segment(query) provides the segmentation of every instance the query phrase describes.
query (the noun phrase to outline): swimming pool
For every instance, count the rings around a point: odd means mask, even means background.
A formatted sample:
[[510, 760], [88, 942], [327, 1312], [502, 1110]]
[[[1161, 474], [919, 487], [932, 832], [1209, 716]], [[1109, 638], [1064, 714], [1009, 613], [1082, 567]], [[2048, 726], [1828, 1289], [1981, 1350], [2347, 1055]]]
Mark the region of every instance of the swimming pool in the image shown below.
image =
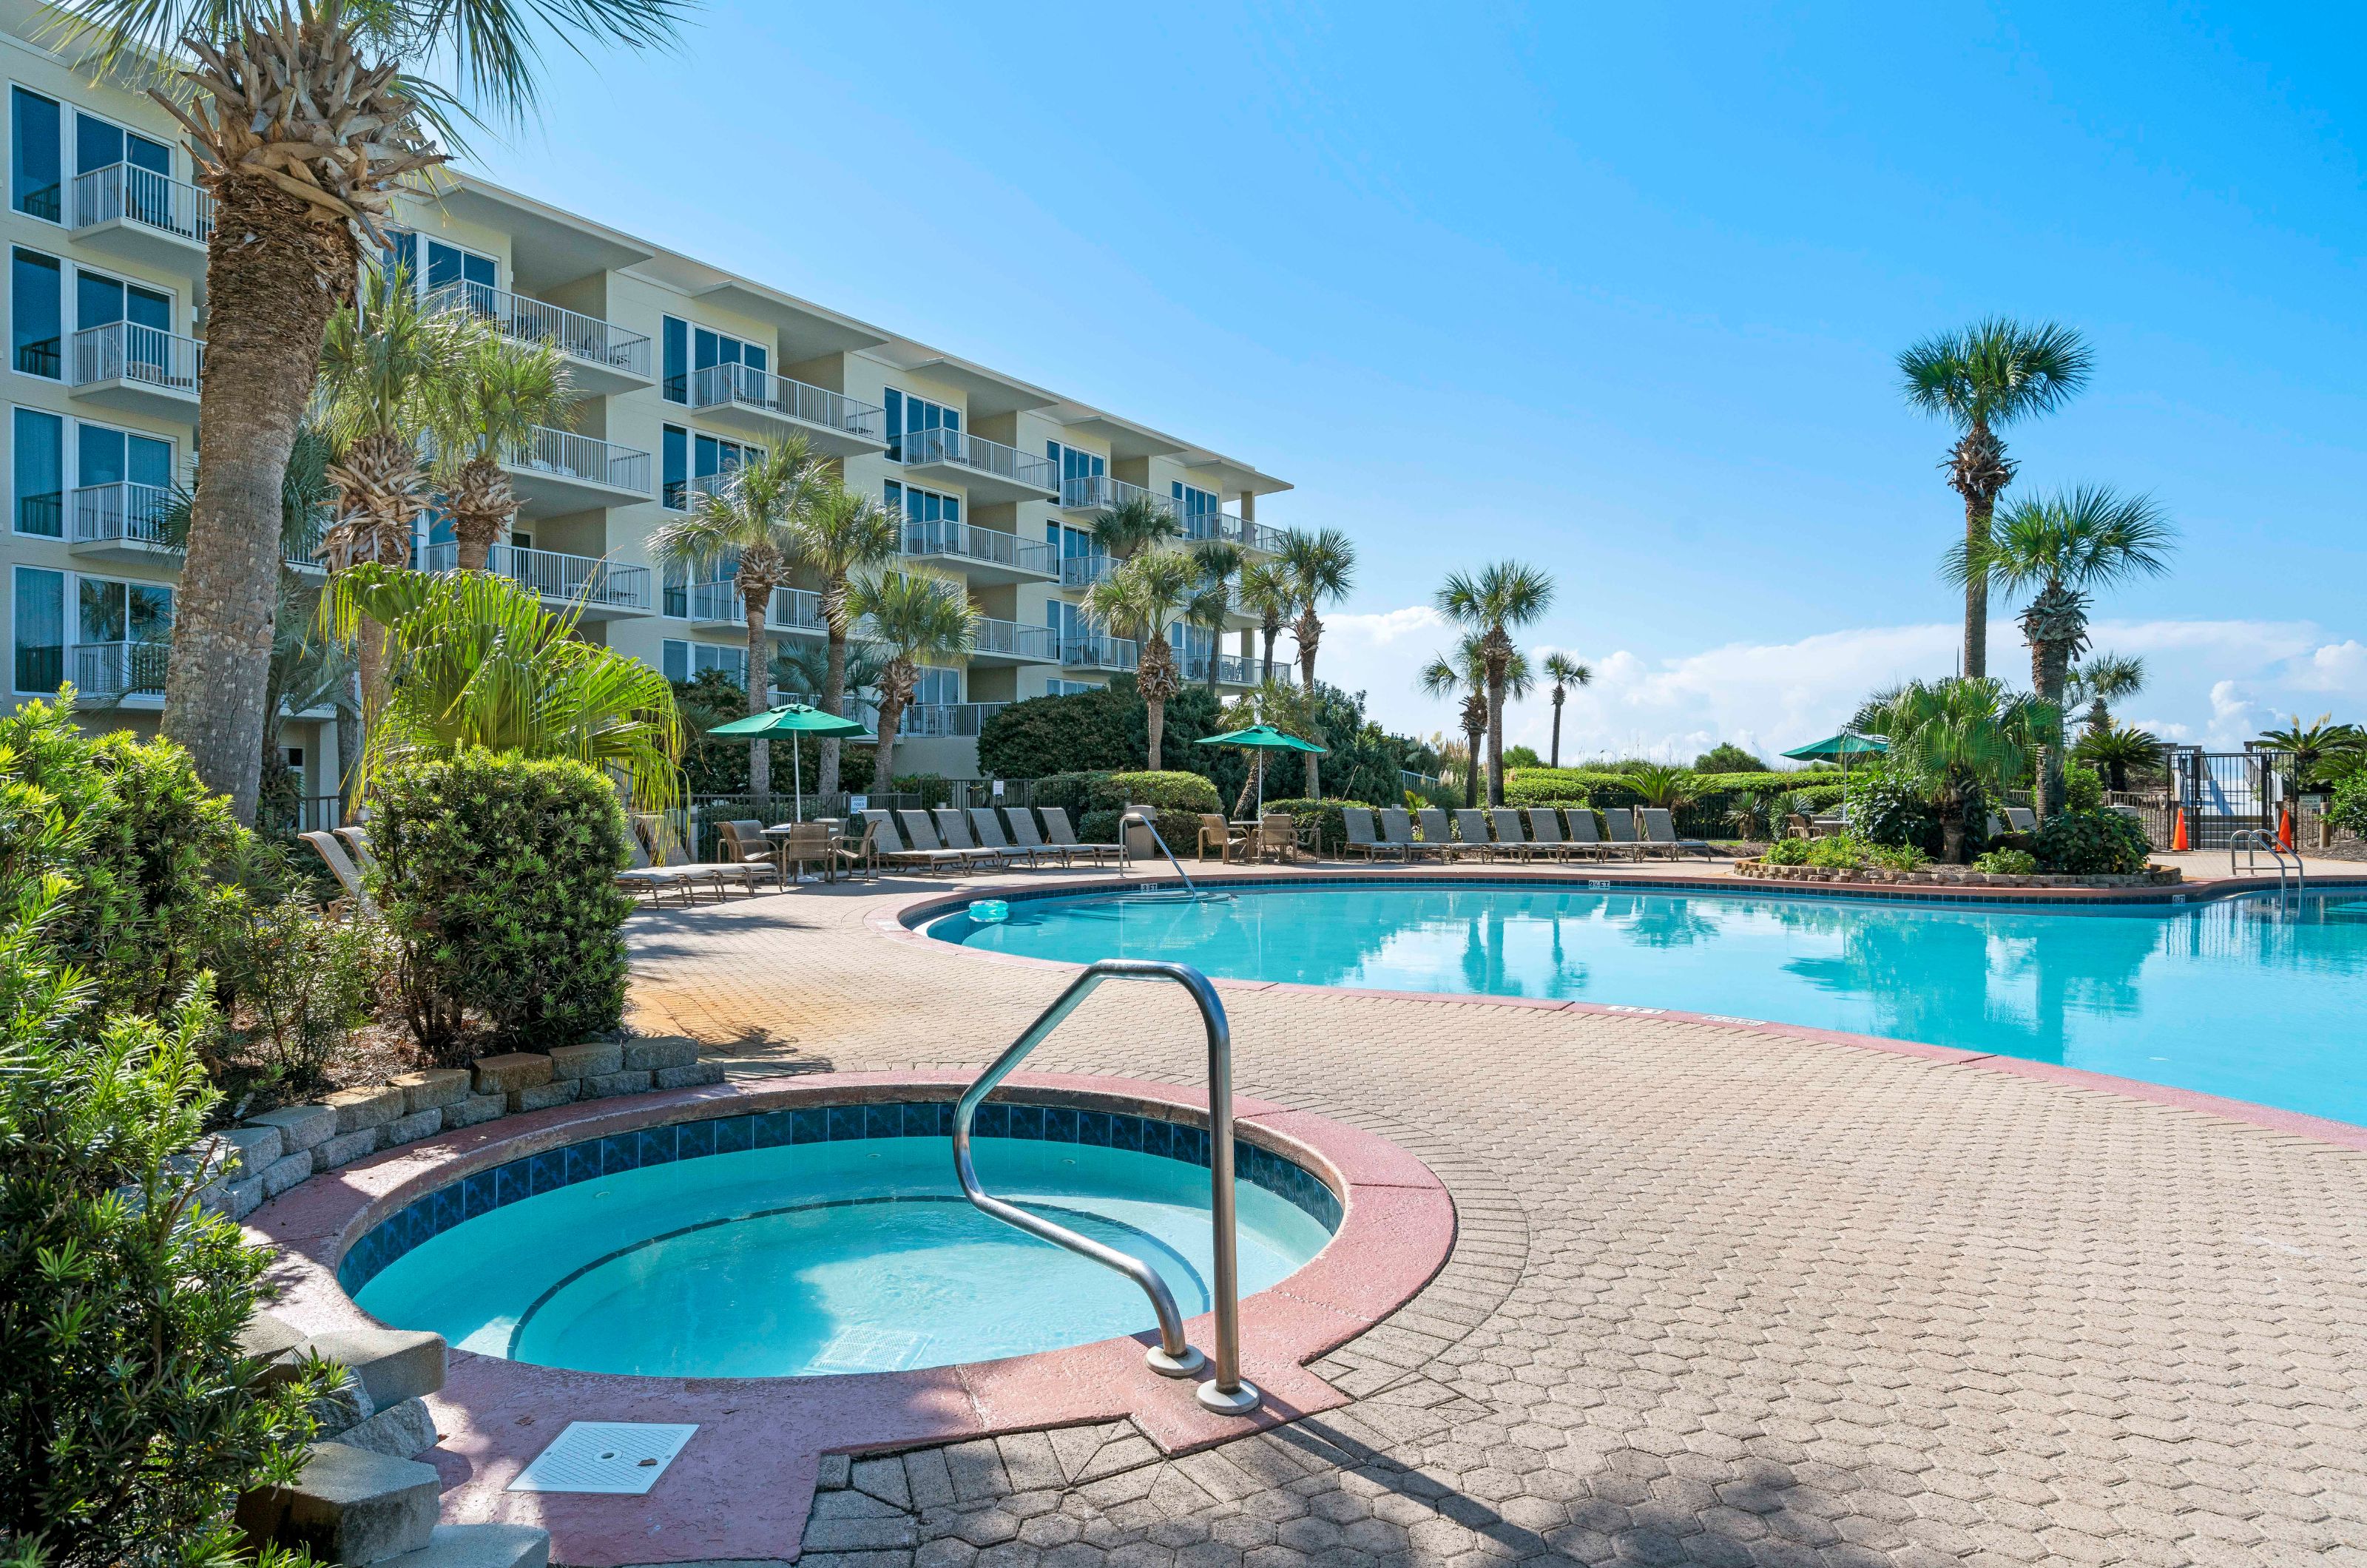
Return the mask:
[[[661, 1125], [528, 1155], [424, 1194], [370, 1228], [339, 1263], [339, 1280], [363, 1309], [390, 1325], [438, 1332], [456, 1348], [583, 1371], [700, 1377], [769, 1377], [898, 1371], [988, 1359], [1138, 1333], [1156, 1325], [1144, 1293], [1126, 1278], [985, 1215], [962, 1197], [953, 1179], [950, 1102], [814, 1107]], [[981, 1106], [971, 1149], [988, 1190], [1153, 1264], [1186, 1317], [1209, 1309], [1212, 1241], [1206, 1130], [1147, 1115], [998, 1100]], [[1237, 1141], [1238, 1265], [1244, 1297], [1278, 1282], [1321, 1251], [1342, 1219], [1339, 1198], [1305, 1168], [1265, 1149]]]
[[1190, 903], [1109, 894], [1013, 900], [1003, 922], [978, 925], [957, 912], [927, 926], [929, 935], [980, 949], [1075, 963], [1113, 955], [1186, 961], [1214, 976], [1374, 989], [1556, 998], [1714, 1014], [1852, 1032], [2050, 1062], [2367, 1124], [2367, 1055], [2359, 1044], [2367, 1010], [2367, 891], [2333, 890], [2279, 904], [2275, 897], [2044, 908], [1509, 884], [1358, 882], [1244, 890], [1232, 901]]

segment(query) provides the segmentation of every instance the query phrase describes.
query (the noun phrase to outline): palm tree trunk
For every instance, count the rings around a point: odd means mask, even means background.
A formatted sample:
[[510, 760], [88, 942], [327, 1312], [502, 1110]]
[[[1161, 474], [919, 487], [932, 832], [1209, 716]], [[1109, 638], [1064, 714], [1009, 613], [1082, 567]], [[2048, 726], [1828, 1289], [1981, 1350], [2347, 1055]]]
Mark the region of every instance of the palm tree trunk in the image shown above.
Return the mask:
[[[746, 697], [748, 713], [752, 716], [766, 712], [771, 705], [769, 675], [764, 622], [771, 593], [770, 583], [749, 583], [742, 578], [742, 589], [746, 624], [747, 663]], [[760, 739], [751, 742], [751, 794], [760, 800], [768, 800], [771, 795], [769, 742]]]
[[1262, 625], [1263, 650], [1261, 683], [1271, 683], [1274, 678], [1275, 644], [1281, 628], [1279, 619], [1269, 619]]
[[1489, 804], [1491, 807], [1503, 806], [1502, 739], [1503, 676], [1491, 667], [1488, 679], [1488, 717], [1487, 748], [1489, 789]]
[[[847, 584], [843, 576], [825, 581], [821, 604], [826, 634], [825, 678], [820, 698], [823, 712], [844, 717], [845, 709], [845, 679], [848, 653], [847, 637], [843, 626], [843, 608]], [[816, 790], [825, 796], [840, 790], [841, 743], [835, 737], [820, 739]]]
[[891, 792], [893, 775], [892, 758], [903, 702], [891, 689], [882, 691], [878, 726], [878, 742], [875, 756], [875, 773], [872, 788], [875, 795], [884, 797]]
[[280, 557], [281, 488], [292, 443], [310, 399], [328, 318], [357, 276], [357, 251], [347, 230], [314, 219], [309, 205], [260, 178], [228, 174], [215, 184], [218, 230], [209, 254], [207, 358], [199, 414], [200, 466], [176, 606], [161, 732], [187, 749], [200, 780], [230, 795], [237, 820], [252, 823], [256, 798]]
[[[1968, 559], [1977, 560], [1979, 549], [1991, 536], [1994, 506], [1998, 493], [2011, 478], [2011, 469], [1995, 435], [1985, 422], [1976, 421], [1960, 442], [1959, 473], [1966, 478], [1967, 487], [1964, 489]], [[1973, 680], [1987, 676], [1988, 585], [1986, 571], [1968, 572], [1965, 600], [1963, 675]]]
[[[2036, 818], [2043, 824], [2064, 808], [2067, 795], [2064, 727], [2058, 716], [2040, 747], [2033, 804]], [[2056, 705], [2058, 713], [2070, 663], [2070, 645], [2048, 639], [2039, 641], [2033, 649], [2033, 691], [2042, 701]]]
[[1466, 730], [1467, 760], [1465, 769], [1465, 797], [1467, 807], [1476, 807], [1478, 804], [1478, 782], [1485, 730]]
[[1556, 770], [1559, 769], [1558, 753], [1563, 705], [1565, 698], [1563, 689], [1557, 684], [1554, 691], [1551, 746], [1549, 765]]
[[[1315, 718], [1318, 711], [1315, 697], [1315, 662], [1322, 625], [1310, 608], [1299, 616], [1297, 628], [1303, 690], [1306, 695], [1310, 735], [1306, 738], [1321, 744], [1325, 739]], [[1306, 799], [1321, 799], [1318, 756], [1312, 752], [1303, 753]]]

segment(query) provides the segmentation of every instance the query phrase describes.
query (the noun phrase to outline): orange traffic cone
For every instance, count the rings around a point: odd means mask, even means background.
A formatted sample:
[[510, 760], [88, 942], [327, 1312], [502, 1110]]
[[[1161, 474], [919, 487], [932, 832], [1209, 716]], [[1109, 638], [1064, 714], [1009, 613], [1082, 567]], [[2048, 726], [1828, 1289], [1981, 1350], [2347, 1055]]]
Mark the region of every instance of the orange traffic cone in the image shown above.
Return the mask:
[[2282, 848], [2291, 852], [2294, 848], [2293, 816], [2292, 807], [2288, 804], [2282, 808], [2278, 835], [2278, 840]]
[[2176, 813], [2172, 837], [2171, 849], [2173, 852], [2186, 852], [2190, 849], [2186, 818], [2183, 807], [2179, 807]]

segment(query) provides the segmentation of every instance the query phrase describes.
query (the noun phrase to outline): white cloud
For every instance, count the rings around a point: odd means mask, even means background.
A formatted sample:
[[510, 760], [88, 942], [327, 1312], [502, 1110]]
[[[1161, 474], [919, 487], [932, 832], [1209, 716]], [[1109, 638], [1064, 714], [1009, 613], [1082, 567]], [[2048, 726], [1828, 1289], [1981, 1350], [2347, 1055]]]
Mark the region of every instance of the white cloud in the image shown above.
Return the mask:
[[[1617, 753], [1685, 760], [1724, 739], [1767, 756], [1834, 732], [1869, 693], [1901, 680], [1952, 671], [1958, 632], [1953, 624], [1936, 623], [1827, 631], [1784, 644], [1730, 643], [1672, 658], [1653, 659], [1631, 650], [1562, 649], [1592, 665], [1594, 682], [1569, 694], [1563, 718], [1563, 761]], [[2225, 621], [2099, 622], [2094, 646], [2146, 659], [2150, 684], [2122, 716], [2167, 738], [2231, 748], [2293, 712], [2367, 718], [2367, 646], [2305, 622]], [[1329, 619], [1319, 670], [1327, 682], [1366, 691], [1369, 709], [1390, 728], [1420, 735], [1447, 729], [1455, 721], [1455, 706], [1424, 697], [1414, 685], [1418, 671], [1453, 635], [1433, 609], [1419, 606]], [[1507, 739], [1548, 750], [1552, 708], [1542, 689], [1508, 715]], [[2018, 683], [2026, 679], [2027, 654], [2008, 623], [1999, 626], [1992, 669]]]

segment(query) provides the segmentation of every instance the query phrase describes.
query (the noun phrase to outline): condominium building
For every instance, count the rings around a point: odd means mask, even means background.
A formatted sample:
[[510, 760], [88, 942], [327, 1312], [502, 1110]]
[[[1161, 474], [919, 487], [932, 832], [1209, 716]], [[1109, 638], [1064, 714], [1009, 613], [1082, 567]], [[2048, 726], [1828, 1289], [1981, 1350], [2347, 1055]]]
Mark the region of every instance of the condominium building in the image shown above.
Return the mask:
[[[1175, 514], [1185, 541], [1227, 540], [1254, 554], [1278, 546], [1256, 502], [1289, 485], [1236, 458], [460, 173], [434, 198], [406, 204], [393, 246], [420, 288], [513, 334], [559, 345], [580, 399], [564, 426], [538, 432], [507, 463], [523, 509], [492, 568], [581, 613], [581, 634], [685, 679], [711, 668], [745, 681], [745, 619], [729, 565], [702, 575], [665, 570], [651, 557], [649, 536], [755, 453], [797, 437], [903, 518], [903, 559], [957, 581], [979, 616], [975, 649], [959, 664], [927, 670], [904, 722], [897, 771], [976, 777], [979, 724], [1011, 701], [1093, 686], [1136, 667], [1137, 646], [1094, 629], [1080, 601], [1110, 563], [1092, 545], [1095, 514], [1138, 494]], [[6, 605], [17, 699], [74, 683], [94, 723], [152, 728], [159, 710], [180, 558], [159, 527], [172, 487], [190, 473], [202, 377], [203, 286], [211, 211], [169, 117], [142, 96], [91, 82], [40, 43], [31, 7], [6, 0], [0, 50], [8, 63], [8, 485]], [[1237, 691], [1258, 676], [1253, 622], [1236, 614], [1221, 634], [1180, 624], [1171, 634], [1187, 679]], [[321, 712], [290, 716], [282, 738], [311, 794], [334, 792], [340, 757], [334, 718]], [[777, 651], [819, 645], [823, 628], [812, 583], [776, 591], [768, 617]], [[421, 566], [453, 565], [449, 528], [430, 514], [414, 547]]]

